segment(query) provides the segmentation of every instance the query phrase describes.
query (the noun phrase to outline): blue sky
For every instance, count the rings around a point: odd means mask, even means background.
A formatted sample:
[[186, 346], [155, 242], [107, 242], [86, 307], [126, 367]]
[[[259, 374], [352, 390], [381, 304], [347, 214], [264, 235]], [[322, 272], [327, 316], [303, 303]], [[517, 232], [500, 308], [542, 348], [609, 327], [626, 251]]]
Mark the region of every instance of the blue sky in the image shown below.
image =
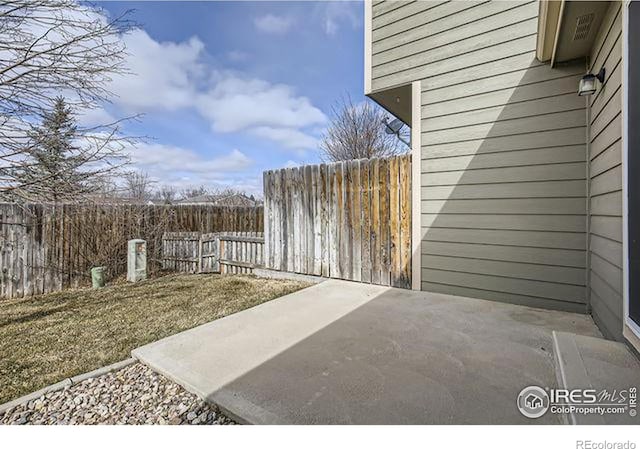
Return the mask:
[[363, 8], [360, 2], [97, 2], [111, 17], [133, 8], [132, 18], [141, 28], [123, 37], [129, 54], [128, 65], [135, 75], [116, 77], [110, 88], [117, 96], [111, 104], [84, 117], [86, 124], [143, 112], [141, 121], [125, 125], [127, 133], [152, 137], [131, 152], [134, 166], [147, 172], [160, 183], [174, 185], [179, 188], [203, 184], [213, 187], [233, 186], [255, 193], [261, 193], [261, 171], [293, 164], [313, 163], [319, 161], [318, 142], [327, 124], [332, 104], [342, 95], [349, 94], [355, 102], [363, 101]]

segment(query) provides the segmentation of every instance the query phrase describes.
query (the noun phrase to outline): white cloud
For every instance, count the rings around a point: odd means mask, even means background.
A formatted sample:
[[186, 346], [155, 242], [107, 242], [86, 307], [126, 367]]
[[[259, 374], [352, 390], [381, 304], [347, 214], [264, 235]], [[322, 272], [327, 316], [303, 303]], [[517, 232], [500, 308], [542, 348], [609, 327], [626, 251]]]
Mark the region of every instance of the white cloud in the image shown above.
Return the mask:
[[[205, 51], [204, 45], [196, 36], [184, 42], [157, 42], [142, 30], [137, 30], [123, 37], [130, 57], [129, 64], [132, 75], [115, 76], [110, 88], [118, 96], [114, 101], [127, 115], [150, 111], [172, 111], [193, 109], [209, 122], [214, 132], [247, 132], [267, 138], [289, 149], [302, 150], [316, 147], [316, 139], [303, 129], [307, 127], [322, 125], [328, 120], [325, 114], [313, 105], [308, 98], [296, 94], [292, 87], [282, 84], [272, 84], [267, 81], [248, 77], [240, 72], [232, 72], [209, 66], [203, 62]], [[239, 51], [231, 51], [225, 56], [237, 62], [249, 56]], [[94, 119], [87, 116], [87, 121]]]
[[261, 126], [252, 130], [253, 134], [258, 136], [267, 138], [281, 144], [286, 148], [301, 151], [309, 149], [317, 149], [319, 142], [317, 138], [293, 128], [281, 128], [265, 126]]
[[141, 143], [130, 149], [132, 167], [141, 171], [148, 173], [150, 177], [160, 185], [171, 185], [177, 188], [183, 188], [203, 185], [213, 188], [221, 188], [232, 187], [258, 196], [262, 195], [262, 177], [255, 174], [254, 167], [254, 161], [238, 149], [233, 150], [227, 154], [208, 157], [187, 148], [156, 143]]
[[[140, 113], [191, 111], [197, 113], [209, 123], [215, 133], [245, 133], [270, 141], [300, 157], [308, 150], [317, 148], [318, 144], [315, 129], [322, 128], [327, 122], [327, 116], [306, 97], [298, 94], [293, 87], [255, 78], [238, 71], [232, 72], [221, 66], [212, 66], [208, 61], [205, 45], [195, 36], [180, 42], [157, 42], [143, 30], [139, 29], [121, 36], [129, 54], [127, 65], [131, 74], [114, 76], [108, 89], [116, 94], [111, 108], [85, 111], [78, 117], [82, 125], [91, 126], [113, 121], [110, 111], [117, 117]], [[181, 186], [204, 184], [214, 187], [232, 186], [260, 194], [262, 178], [257, 175], [253, 160], [238, 149], [223, 155], [208, 156], [187, 148], [159, 143], [138, 144], [130, 153], [133, 167], [143, 170], [160, 183]], [[267, 33], [284, 33], [294, 26], [293, 18], [269, 15], [255, 19], [255, 26]], [[235, 49], [222, 55], [226, 60], [232, 62], [246, 61], [251, 55]]]
[[267, 15], [259, 17], [254, 18], [254, 24], [258, 30], [266, 33], [275, 34], [284, 34], [293, 26], [294, 22], [291, 17], [278, 16], [271, 14], [267, 14]]
[[108, 112], [102, 108], [94, 108], [92, 109], [84, 109], [77, 114], [77, 121], [80, 126], [89, 128], [90, 127], [101, 126], [116, 122], [116, 119]]
[[137, 144], [130, 152], [131, 162], [135, 167], [148, 173], [151, 177], [160, 182], [165, 183], [180, 181], [197, 180], [204, 183], [225, 178], [231, 173], [244, 171], [253, 165], [253, 161], [243, 153], [236, 149], [225, 155], [208, 158], [189, 149], [156, 143]]
[[353, 29], [358, 28], [361, 24], [361, 18], [357, 9], [359, 5], [358, 3], [341, 1], [332, 1], [328, 2], [323, 2], [318, 6], [322, 8], [321, 13], [325, 33], [330, 36], [333, 36], [337, 34], [341, 25], [345, 23], [349, 24]]
[[155, 41], [144, 30], [135, 30], [122, 37], [129, 55], [127, 63], [132, 74], [127, 74], [114, 76], [110, 88], [118, 97], [115, 102], [129, 110], [140, 111], [155, 109], [174, 110], [191, 106], [195, 99], [197, 82], [204, 74], [205, 68], [200, 61], [205, 45], [196, 37], [180, 43]]
[[301, 128], [312, 125], [325, 123], [327, 119], [324, 113], [312, 105], [306, 97], [296, 96], [292, 88], [283, 84], [274, 85], [262, 80], [254, 79], [246, 79], [230, 76], [220, 80], [214, 88], [198, 98], [198, 108], [200, 113], [211, 121], [214, 130], [220, 132], [234, 132], [257, 127], [270, 127]]
[[260, 198], [263, 196], [262, 175], [257, 176], [250, 176], [221, 180], [214, 184], [214, 187], [221, 187], [219, 188], [231, 187], [238, 190], [243, 191], [248, 194], [253, 194], [256, 198]]
[[243, 62], [249, 59], [250, 55], [247, 53], [242, 51], [236, 50], [232, 50], [234, 51], [230, 51], [227, 53], [227, 57], [230, 61], [237, 62]]

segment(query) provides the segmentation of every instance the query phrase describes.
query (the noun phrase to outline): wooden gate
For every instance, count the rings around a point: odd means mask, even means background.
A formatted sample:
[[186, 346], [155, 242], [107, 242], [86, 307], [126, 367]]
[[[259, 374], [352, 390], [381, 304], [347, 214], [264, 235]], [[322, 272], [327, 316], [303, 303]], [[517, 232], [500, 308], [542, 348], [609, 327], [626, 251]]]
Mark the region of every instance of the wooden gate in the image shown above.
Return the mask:
[[162, 245], [162, 266], [165, 270], [189, 273], [252, 273], [254, 268], [263, 266], [263, 257], [264, 237], [262, 232], [241, 232], [207, 233], [202, 234], [195, 232], [171, 232], [163, 234]]

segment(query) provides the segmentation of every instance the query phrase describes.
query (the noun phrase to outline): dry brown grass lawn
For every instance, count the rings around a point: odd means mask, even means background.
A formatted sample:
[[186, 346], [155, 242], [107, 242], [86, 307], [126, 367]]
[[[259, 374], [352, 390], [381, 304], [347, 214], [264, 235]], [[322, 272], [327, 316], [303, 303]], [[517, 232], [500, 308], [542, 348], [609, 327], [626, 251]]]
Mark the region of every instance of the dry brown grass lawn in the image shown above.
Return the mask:
[[95, 369], [129, 357], [132, 349], [142, 345], [262, 303], [305, 287], [304, 283], [292, 281], [260, 279], [250, 276], [190, 275], [172, 275], [134, 284], [119, 284], [99, 290], [83, 289], [71, 290], [29, 298], [0, 301], [0, 404], [66, 378]]

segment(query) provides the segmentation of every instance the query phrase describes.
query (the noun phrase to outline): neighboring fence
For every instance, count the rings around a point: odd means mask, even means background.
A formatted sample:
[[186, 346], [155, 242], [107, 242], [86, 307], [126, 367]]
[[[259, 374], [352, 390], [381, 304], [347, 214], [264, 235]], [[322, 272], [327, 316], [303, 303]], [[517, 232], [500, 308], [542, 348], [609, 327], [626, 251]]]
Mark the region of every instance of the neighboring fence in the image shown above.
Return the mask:
[[19, 297], [50, 292], [78, 285], [88, 280], [90, 267], [102, 265], [107, 266], [110, 275], [119, 275], [126, 272], [126, 242], [133, 238], [144, 238], [147, 242], [148, 268], [152, 272], [161, 268], [162, 235], [168, 231], [198, 231], [198, 236], [202, 232], [263, 231], [263, 207], [193, 206], [101, 205], [20, 205], [0, 203], [0, 297]]
[[162, 244], [162, 269], [190, 273], [207, 273], [211, 272], [232, 273], [252, 273], [254, 268], [263, 266], [264, 262], [263, 254], [264, 236], [262, 232], [231, 232], [202, 234], [195, 232], [168, 232], [163, 235]]
[[269, 171], [264, 173], [265, 241], [265, 264], [267, 268], [407, 288], [411, 285], [411, 160], [409, 155], [385, 159], [358, 160]]

